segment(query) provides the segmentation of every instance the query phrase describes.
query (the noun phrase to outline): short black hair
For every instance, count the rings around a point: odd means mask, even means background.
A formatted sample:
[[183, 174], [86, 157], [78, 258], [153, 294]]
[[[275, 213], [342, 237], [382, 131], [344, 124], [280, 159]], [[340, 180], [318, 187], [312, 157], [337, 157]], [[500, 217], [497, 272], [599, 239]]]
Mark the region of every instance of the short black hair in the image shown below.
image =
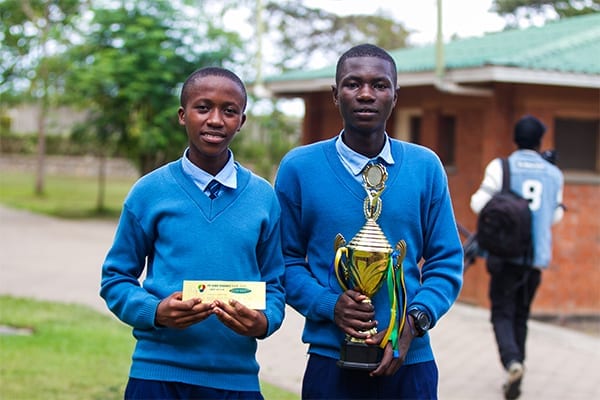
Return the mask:
[[244, 111], [247, 103], [247, 92], [243, 81], [233, 72], [225, 68], [212, 66], [210, 67], [205, 67], [198, 69], [189, 75], [185, 81], [182, 88], [180, 98], [180, 105], [184, 107], [188, 100], [190, 87], [199, 79], [210, 76], [218, 76], [228, 78], [239, 86], [242, 91], [244, 98], [244, 105], [243, 103]]
[[389, 62], [393, 73], [392, 76], [394, 86], [397, 86], [397, 67], [394, 59], [387, 51], [373, 44], [361, 44], [351, 48], [344, 53], [342, 55], [338, 60], [336, 68], [336, 73], [335, 80], [337, 85], [339, 81], [342, 67], [345, 61], [350, 58], [361, 57], [376, 57], [385, 60]]
[[514, 131], [514, 141], [520, 149], [537, 149], [541, 144], [541, 140], [546, 130], [545, 125], [535, 117], [531, 115], [525, 115], [515, 124]]

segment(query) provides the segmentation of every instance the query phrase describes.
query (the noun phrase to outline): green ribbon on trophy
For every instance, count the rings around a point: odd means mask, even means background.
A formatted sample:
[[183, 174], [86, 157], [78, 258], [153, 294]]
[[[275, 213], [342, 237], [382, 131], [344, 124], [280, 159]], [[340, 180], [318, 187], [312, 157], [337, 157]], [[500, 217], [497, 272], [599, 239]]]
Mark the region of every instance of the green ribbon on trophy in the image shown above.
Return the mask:
[[[385, 188], [388, 173], [382, 164], [374, 163], [366, 166], [362, 174], [364, 187], [367, 193], [362, 207], [366, 220], [362, 228], [346, 246], [345, 238], [337, 233], [334, 244], [335, 255], [334, 266], [337, 279], [343, 290], [355, 289], [369, 297], [364, 302], [370, 302], [370, 298], [387, 282], [390, 305], [390, 323], [384, 338], [379, 346], [366, 345], [365, 340], [347, 335], [342, 347], [338, 365], [344, 368], [368, 370], [376, 369], [380, 361], [382, 350], [389, 341], [394, 349], [394, 357], [398, 357], [398, 336], [404, 327], [406, 311], [406, 292], [402, 265], [406, 252], [406, 242], [400, 239], [393, 249], [376, 221], [382, 210], [381, 195]], [[378, 331], [374, 328], [370, 331], [364, 333], [374, 334]]]

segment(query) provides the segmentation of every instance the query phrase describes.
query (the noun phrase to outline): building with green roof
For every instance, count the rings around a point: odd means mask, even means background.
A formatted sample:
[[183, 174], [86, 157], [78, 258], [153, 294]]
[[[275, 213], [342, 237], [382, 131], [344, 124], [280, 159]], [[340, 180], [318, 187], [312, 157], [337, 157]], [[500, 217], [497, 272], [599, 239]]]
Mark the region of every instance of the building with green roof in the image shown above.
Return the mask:
[[[548, 23], [541, 27], [491, 33], [481, 37], [468, 38], [445, 43], [442, 61], [437, 56], [436, 45], [431, 45], [393, 50], [389, 52], [397, 63], [399, 84], [402, 87], [435, 84], [438, 77], [438, 60], [443, 63], [445, 79], [458, 84], [475, 85], [479, 84], [488, 85], [492, 82], [504, 82], [578, 86], [600, 89], [600, 13]], [[335, 73], [335, 64], [324, 68], [313, 70], [297, 70], [270, 77], [266, 81], [267, 87], [277, 95], [291, 95], [306, 92], [320, 91], [329, 88]]]
[[[544, 26], [486, 34], [482, 36], [451, 41], [439, 47], [435, 44], [389, 51], [397, 63], [399, 98], [386, 128], [390, 136], [424, 145], [434, 150], [446, 167], [458, 223], [469, 232], [474, 229], [476, 218], [469, 208], [470, 196], [477, 190], [485, 167], [492, 158], [509, 155], [514, 149], [512, 131], [515, 122], [525, 114], [536, 115], [547, 127], [541, 150], [557, 149], [558, 165], [565, 173], [565, 203], [568, 208], [563, 221], [554, 228], [554, 257], [534, 304], [534, 312], [565, 315], [582, 314], [600, 315], [600, 303], [597, 291], [600, 280], [600, 116], [600, 13], [547, 22]], [[332, 65], [321, 69], [291, 71], [265, 79], [265, 87], [275, 97], [303, 98], [305, 107], [302, 129], [302, 143], [308, 143], [332, 137], [340, 133], [342, 121], [332, 99], [336, 60], [332, 60]], [[487, 306], [487, 274], [482, 260], [478, 260], [466, 273], [461, 300]]]

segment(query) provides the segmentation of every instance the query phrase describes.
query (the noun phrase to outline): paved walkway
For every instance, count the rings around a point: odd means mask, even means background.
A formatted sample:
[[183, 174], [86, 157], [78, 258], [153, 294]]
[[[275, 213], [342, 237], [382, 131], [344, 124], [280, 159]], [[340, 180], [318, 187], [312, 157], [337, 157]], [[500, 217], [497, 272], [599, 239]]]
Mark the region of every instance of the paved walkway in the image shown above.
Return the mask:
[[[108, 312], [98, 294], [101, 264], [112, 241], [115, 226], [114, 222], [96, 221], [65, 221], [0, 207], [0, 293], [54, 301], [83, 303], [103, 312]], [[504, 377], [498, 359], [487, 310], [457, 303], [431, 332], [435, 352], [440, 372], [439, 396], [441, 400], [502, 399], [501, 386]], [[531, 320], [526, 371], [521, 399], [600, 399], [600, 338]], [[306, 348], [300, 341], [302, 318], [290, 308], [282, 328], [269, 338], [260, 343], [258, 356], [261, 367], [261, 379], [299, 394], [302, 375], [306, 360]]]

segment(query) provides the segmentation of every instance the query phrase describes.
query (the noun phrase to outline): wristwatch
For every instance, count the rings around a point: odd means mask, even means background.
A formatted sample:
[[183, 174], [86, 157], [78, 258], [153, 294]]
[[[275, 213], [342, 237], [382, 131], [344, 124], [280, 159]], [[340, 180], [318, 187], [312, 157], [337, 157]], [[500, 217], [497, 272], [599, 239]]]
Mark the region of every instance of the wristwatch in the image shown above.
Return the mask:
[[423, 311], [416, 308], [414, 308], [410, 310], [409, 309], [408, 314], [413, 317], [414, 324], [414, 328], [416, 332], [416, 337], [420, 337], [424, 336], [431, 326], [431, 322], [429, 317], [427, 313]]

